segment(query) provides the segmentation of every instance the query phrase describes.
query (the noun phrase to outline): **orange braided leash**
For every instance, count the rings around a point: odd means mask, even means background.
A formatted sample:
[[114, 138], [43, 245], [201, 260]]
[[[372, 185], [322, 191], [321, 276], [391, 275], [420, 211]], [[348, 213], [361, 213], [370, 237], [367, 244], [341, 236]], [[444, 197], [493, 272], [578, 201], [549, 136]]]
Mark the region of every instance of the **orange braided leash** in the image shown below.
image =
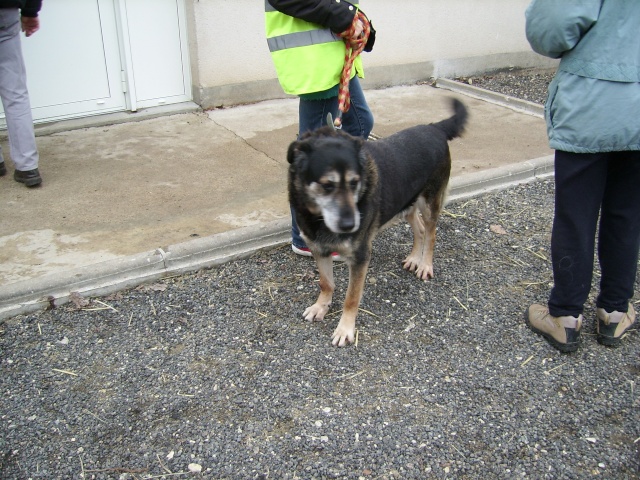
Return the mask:
[[[342, 33], [346, 46], [345, 60], [339, 86], [338, 101], [338, 115], [334, 122], [335, 128], [340, 128], [342, 123], [342, 114], [348, 111], [350, 107], [350, 101], [349, 84], [354, 61], [357, 57], [364, 49], [367, 43], [371, 29], [369, 21], [365, 15], [361, 12], [357, 12], [349, 29]], [[360, 37], [354, 38], [356, 27], [358, 20], [362, 23], [363, 27]]]

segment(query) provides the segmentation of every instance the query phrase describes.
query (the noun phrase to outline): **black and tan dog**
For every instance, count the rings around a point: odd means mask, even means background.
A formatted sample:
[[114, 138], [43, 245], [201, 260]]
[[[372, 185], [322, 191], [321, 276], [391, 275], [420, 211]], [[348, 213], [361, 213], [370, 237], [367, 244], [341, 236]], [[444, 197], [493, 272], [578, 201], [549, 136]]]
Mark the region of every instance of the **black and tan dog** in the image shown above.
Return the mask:
[[288, 150], [289, 174], [289, 199], [296, 213], [296, 219], [303, 237], [316, 259], [320, 276], [320, 294], [315, 304], [304, 310], [303, 317], [308, 320], [322, 320], [329, 310], [335, 287], [333, 276], [332, 252], [338, 252], [349, 265], [349, 281], [342, 316], [332, 338], [332, 344], [341, 346], [354, 341], [356, 316], [362, 296], [374, 238], [382, 226], [404, 213], [414, 233], [413, 249], [403, 263], [404, 268], [415, 273], [423, 281], [433, 276], [433, 252], [436, 235], [436, 224], [444, 202], [450, 174], [451, 160], [448, 141], [462, 134], [467, 118], [467, 110], [459, 100], [453, 100], [454, 115], [448, 119], [429, 125], [421, 125], [406, 129], [381, 140], [368, 142], [329, 127], [325, 127], [305, 135], [290, 145]]

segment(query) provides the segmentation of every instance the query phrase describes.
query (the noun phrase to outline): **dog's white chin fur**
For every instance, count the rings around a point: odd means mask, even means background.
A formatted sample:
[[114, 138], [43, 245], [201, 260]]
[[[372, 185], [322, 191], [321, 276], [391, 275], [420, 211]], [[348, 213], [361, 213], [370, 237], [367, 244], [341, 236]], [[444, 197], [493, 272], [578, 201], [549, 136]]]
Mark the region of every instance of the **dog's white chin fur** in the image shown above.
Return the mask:
[[323, 210], [323, 220], [328, 229], [334, 233], [339, 234], [350, 233], [354, 233], [359, 229], [360, 225], [360, 217], [358, 211], [354, 217], [354, 227], [350, 229], [346, 230], [339, 227], [338, 219], [339, 217]]

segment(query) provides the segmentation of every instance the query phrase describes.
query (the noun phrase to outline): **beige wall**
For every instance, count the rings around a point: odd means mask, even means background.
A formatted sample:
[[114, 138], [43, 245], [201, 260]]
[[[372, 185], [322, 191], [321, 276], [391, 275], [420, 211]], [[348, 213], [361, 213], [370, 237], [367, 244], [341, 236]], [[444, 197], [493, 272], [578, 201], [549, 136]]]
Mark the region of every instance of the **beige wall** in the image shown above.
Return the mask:
[[[385, 86], [412, 83], [440, 76], [468, 75], [513, 66], [549, 66], [554, 64], [531, 52], [524, 34], [524, 12], [530, 0], [360, 0], [361, 7], [373, 22], [378, 34], [374, 52], [364, 54], [366, 74], [365, 88], [377, 88]], [[194, 85], [194, 99], [205, 108], [223, 105], [253, 102], [282, 96], [264, 37], [264, 12], [262, 0], [188, 0], [190, 15], [190, 43]]]

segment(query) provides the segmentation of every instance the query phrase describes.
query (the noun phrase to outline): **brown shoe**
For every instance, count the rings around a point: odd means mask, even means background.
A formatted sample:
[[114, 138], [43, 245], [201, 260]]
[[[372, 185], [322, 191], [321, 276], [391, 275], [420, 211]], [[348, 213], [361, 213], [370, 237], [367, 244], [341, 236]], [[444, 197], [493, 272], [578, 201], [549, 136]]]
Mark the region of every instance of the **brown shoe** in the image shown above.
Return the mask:
[[632, 304], [629, 303], [628, 312], [622, 312], [614, 311], [608, 314], [603, 308], [597, 308], [597, 316], [598, 320], [597, 327], [597, 339], [599, 343], [614, 348], [620, 346], [622, 337], [627, 330], [634, 324], [636, 317], [636, 313]]
[[576, 350], [580, 343], [580, 334], [583, 318], [581, 314], [577, 317], [569, 316], [553, 317], [546, 306], [535, 304], [530, 306], [525, 316], [527, 325], [535, 332], [541, 335], [553, 346], [564, 353], [572, 352]]

